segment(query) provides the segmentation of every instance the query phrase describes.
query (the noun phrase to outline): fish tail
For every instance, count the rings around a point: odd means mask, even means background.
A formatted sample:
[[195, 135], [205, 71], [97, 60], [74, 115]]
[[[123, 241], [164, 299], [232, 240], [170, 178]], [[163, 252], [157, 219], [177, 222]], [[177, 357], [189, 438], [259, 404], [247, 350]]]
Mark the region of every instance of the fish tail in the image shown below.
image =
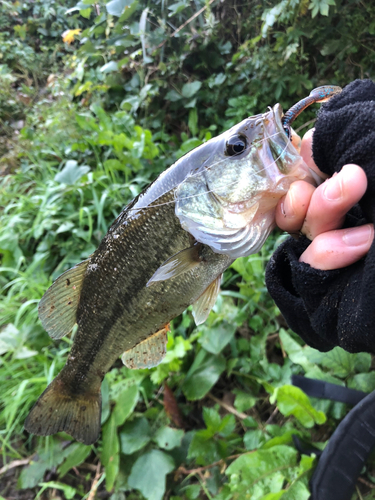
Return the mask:
[[101, 393], [100, 388], [93, 392], [89, 392], [73, 393], [66, 385], [60, 376], [57, 376], [46, 389], [39, 398], [30, 412], [25, 421], [24, 426], [28, 432], [41, 436], [47, 436], [58, 432], [63, 431], [73, 436], [76, 440], [88, 445], [92, 444], [98, 439], [100, 431], [101, 411]]

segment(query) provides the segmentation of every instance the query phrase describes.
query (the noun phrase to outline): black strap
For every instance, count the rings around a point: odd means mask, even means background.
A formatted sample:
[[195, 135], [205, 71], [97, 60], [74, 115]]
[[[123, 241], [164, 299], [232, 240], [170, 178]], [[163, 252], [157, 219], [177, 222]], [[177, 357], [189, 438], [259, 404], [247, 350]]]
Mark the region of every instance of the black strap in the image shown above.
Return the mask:
[[309, 396], [341, 402], [354, 406], [367, 396], [367, 393], [353, 389], [351, 389], [334, 384], [319, 380], [312, 379], [297, 375], [292, 375], [292, 384], [300, 388]]
[[351, 404], [357, 404], [340, 423], [331, 437], [319, 460], [318, 464], [310, 481], [311, 495], [310, 500], [351, 500], [357, 480], [368, 457], [375, 446], [375, 391], [369, 394], [328, 383], [293, 375], [292, 380], [293, 384], [299, 387], [310, 396], [324, 398]]
[[312, 495], [310, 500], [350, 500], [355, 490], [356, 482], [368, 457], [375, 446], [375, 390], [356, 405], [346, 416], [339, 425], [331, 437], [319, 460], [318, 464], [311, 479], [310, 484]]

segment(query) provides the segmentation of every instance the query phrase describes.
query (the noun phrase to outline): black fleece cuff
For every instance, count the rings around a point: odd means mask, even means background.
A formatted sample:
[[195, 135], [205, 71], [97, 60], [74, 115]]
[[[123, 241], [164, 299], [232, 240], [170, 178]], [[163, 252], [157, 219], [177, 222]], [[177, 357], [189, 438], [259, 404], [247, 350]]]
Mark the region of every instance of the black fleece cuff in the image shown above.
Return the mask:
[[[266, 285], [271, 295], [280, 309], [291, 329], [300, 335], [307, 344], [322, 351], [327, 351], [339, 345], [350, 352], [366, 351], [375, 353], [375, 245], [374, 243], [365, 259], [343, 269], [331, 271], [319, 271], [297, 260], [311, 242], [304, 237], [296, 241], [290, 237], [279, 247], [269, 262], [266, 272]], [[318, 116], [313, 139], [313, 157], [320, 170], [330, 175], [338, 171], [347, 163], [357, 163], [365, 170], [368, 180], [368, 188], [365, 195], [359, 204], [350, 211], [346, 218], [345, 227], [351, 227], [374, 221], [375, 210], [375, 85], [371, 80], [357, 80], [346, 87], [342, 93], [333, 98], [323, 106]]]

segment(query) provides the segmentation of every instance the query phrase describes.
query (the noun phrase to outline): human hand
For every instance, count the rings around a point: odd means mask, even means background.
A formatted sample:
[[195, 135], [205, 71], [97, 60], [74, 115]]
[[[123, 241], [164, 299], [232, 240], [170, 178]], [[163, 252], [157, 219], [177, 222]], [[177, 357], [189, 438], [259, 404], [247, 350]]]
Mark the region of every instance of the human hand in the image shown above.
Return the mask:
[[[349, 209], [361, 199], [367, 188], [367, 180], [365, 172], [356, 164], [348, 164], [343, 167], [341, 171], [316, 188], [304, 181], [297, 181], [292, 184], [286, 196], [279, 201], [276, 211], [276, 223], [281, 229], [291, 233], [300, 231], [313, 241], [300, 257], [300, 262], [304, 262], [317, 269], [328, 270], [338, 269], [352, 264], [366, 255], [373, 241], [374, 235], [374, 228], [372, 224], [368, 224], [355, 228], [341, 229], [345, 216]], [[322, 175], [312, 159], [312, 141], [313, 131], [309, 131], [303, 138], [301, 146], [301, 155], [308, 166]]]

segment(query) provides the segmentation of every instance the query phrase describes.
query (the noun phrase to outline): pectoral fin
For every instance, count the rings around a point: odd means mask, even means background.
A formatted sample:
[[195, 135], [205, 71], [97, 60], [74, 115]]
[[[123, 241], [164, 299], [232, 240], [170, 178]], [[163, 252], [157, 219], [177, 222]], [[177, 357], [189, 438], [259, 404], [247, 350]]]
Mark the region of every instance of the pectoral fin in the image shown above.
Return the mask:
[[75, 266], [61, 275], [47, 291], [39, 302], [38, 311], [39, 317], [44, 328], [53, 339], [60, 339], [69, 333], [76, 322], [76, 314], [83, 281], [87, 266], [89, 261], [87, 260]]
[[169, 324], [165, 327], [132, 348], [124, 352], [121, 358], [126, 367], [132, 369], [151, 368], [157, 366], [162, 361], [166, 354], [167, 334], [169, 330]]
[[177, 253], [164, 262], [157, 270], [148, 282], [146, 286], [150, 286], [153, 282], [162, 281], [173, 278], [198, 266], [201, 261], [199, 253], [200, 245], [198, 244], [183, 250]]
[[220, 285], [222, 277], [221, 273], [209, 286], [193, 305], [193, 315], [196, 325], [201, 324], [205, 322], [211, 310], [215, 303], [220, 290]]

